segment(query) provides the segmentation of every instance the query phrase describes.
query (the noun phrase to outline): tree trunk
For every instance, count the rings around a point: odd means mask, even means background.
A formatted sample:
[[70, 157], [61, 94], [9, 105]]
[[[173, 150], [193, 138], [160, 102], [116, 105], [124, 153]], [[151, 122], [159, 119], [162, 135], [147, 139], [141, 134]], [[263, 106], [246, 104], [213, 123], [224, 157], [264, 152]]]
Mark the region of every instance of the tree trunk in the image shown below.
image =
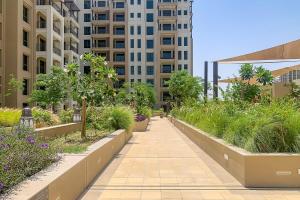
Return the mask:
[[81, 137], [82, 139], [86, 139], [86, 99], [84, 96], [82, 99], [82, 122]]

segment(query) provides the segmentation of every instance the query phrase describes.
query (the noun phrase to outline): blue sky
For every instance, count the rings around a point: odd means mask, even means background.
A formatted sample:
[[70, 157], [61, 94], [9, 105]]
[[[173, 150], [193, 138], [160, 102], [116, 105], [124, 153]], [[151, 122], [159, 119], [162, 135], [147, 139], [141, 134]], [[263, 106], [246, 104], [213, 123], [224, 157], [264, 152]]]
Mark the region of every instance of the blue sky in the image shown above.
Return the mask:
[[[203, 77], [203, 64], [205, 60], [210, 61], [239, 55], [263, 49], [270, 47], [300, 38], [300, 0], [194, 0], [193, 9], [194, 15], [193, 19], [194, 57], [194, 75]], [[239, 66], [235, 65], [220, 65], [219, 70], [219, 75], [223, 78], [231, 77], [238, 72]], [[283, 64], [263, 65], [269, 69], [274, 69], [295, 64], [296, 63], [281, 63]], [[210, 73], [210, 81], [213, 75]], [[212, 68], [209, 68], [210, 72], [212, 72]]]

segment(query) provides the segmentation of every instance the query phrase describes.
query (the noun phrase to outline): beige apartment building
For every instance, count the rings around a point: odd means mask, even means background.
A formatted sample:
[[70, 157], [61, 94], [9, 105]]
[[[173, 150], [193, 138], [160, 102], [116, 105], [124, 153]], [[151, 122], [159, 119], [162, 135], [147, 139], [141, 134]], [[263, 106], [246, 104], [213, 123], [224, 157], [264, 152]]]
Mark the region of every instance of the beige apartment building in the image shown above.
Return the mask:
[[[0, 0], [0, 93], [0, 106], [13, 107], [23, 107], [28, 105], [27, 100], [33, 89], [37, 74], [42, 73], [48, 73], [53, 65], [64, 67], [65, 64], [72, 62], [79, 62], [79, 56], [78, 52], [79, 44], [79, 22], [78, 24], [79, 10], [75, 0]], [[12, 76], [23, 83], [23, 90], [11, 91], [9, 82]]]
[[[79, 23], [81, 28], [80, 35], [80, 55], [89, 52], [106, 57], [109, 65], [115, 68], [119, 78], [119, 82], [115, 87], [120, 87], [125, 82], [144, 82], [152, 85], [155, 87], [157, 99], [161, 104], [169, 98], [168, 86], [166, 82], [170, 79], [171, 73], [178, 70], [186, 70], [193, 74], [193, 61], [192, 16], [192, 0], [83, 0], [79, 2], [80, 11], [80, 19]], [[89, 66], [82, 64], [82, 70], [85, 74], [90, 72]]]

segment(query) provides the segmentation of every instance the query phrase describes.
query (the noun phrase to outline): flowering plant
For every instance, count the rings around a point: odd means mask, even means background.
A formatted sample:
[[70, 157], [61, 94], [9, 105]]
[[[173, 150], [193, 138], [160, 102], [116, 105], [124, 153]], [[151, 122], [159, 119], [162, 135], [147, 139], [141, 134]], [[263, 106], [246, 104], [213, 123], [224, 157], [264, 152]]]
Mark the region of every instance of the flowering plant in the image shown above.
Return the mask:
[[147, 119], [146, 118], [144, 115], [143, 115], [137, 114], [135, 117], [135, 121], [137, 122], [141, 122]]
[[0, 194], [5, 192], [15, 185], [19, 183], [28, 177], [33, 175], [57, 160], [58, 159], [57, 155], [57, 149], [50, 146], [35, 135], [32, 130], [24, 128], [20, 128], [17, 132], [11, 132], [4, 128], [0, 128]]

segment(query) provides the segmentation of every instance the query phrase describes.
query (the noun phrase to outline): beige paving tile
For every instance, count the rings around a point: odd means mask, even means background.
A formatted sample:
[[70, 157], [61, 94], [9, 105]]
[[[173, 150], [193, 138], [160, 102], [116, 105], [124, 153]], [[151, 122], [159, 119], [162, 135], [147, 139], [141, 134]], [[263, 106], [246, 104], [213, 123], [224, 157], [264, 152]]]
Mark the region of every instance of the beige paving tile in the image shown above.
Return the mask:
[[143, 199], [159, 199], [204, 200], [300, 200], [300, 191], [296, 190], [253, 190], [245, 188], [227, 172], [185, 136], [178, 131], [174, 126], [165, 119], [153, 118], [150, 127], [149, 131], [142, 133], [134, 133], [133, 137], [120, 153], [96, 180], [81, 198], [85, 200], [96, 200], [101, 199], [120, 200], [128, 199], [132, 200]]

